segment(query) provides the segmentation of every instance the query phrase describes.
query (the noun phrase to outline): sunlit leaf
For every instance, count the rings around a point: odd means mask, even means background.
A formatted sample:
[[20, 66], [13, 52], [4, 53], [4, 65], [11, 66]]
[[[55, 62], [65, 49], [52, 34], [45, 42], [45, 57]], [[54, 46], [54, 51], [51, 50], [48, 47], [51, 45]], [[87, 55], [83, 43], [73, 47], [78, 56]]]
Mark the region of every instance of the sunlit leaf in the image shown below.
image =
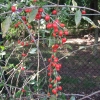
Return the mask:
[[18, 91], [17, 91], [15, 95], [16, 97], [20, 97], [20, 96], [22, 92], [20, 90]]
[[57, 97], [54, 95], [52, 95], [49, 100], [57, 100]]
[[97, 27], [93, 21], [89, 18], [85, 16], [82, 16], [82, 18], [92, 25], [94, 28], [98, 28]]
[[68, 49], [72, 50], [73, 49], [71, 45], [68, 44], [66, 45]]
[[28, 52], [31, 54], [35, 54], [37, 49], [38, 48], [33, 48]]
[[0, 87], [3, 87], [4, 85], [4, 83], [2, 81], [0, 84]]
[[86, 48], [84, 46], [80, 46], [79, 49], [80, 50]]
[[52, 39], [50, 36], [49, 38], [49, 43], [48, 47], [52, 46], [55, 42], [55, 39]]
[[72, 0], [72, 2], [73, 6], [77, 6], [77, 4], [75, 0]]
[[81, 21], [81, 17], [82, 19], [80, 8], [77, 12], [76, 10], [75, 17], [76, 28], [77, 27], [78, 27]]
[[0, 49], [3, 50], [6, 48], [4, 46], [0, 46]]
[[[76, 4], [75, 0], [72, 0], [72, 2], [73, 6], [77, 6], [77, 2]], [[72, 7], [72, 9], [71, 7], [72, 11], [76, 10], [78, 8]]]
[[70, 100], [76, 100], [75, 97], [76, 96], [71, 96]]
[[2, 27], [3, 37], [4, 37], [9, 29], [11, 24], [11, 17], [9, 16], [2, 22], [1, 26], [2, 24], [1, 29]]
[[2, 56], [6, 54], [6, 52], [4, 51], [2, 52], [0, 52], [0, 56], [1, 54]]
[[33, 9], [31, 13], [30, 12], [28, 21], [30, 24], [31, 20], [32, 22], [35, 17], [38, 11], [37, 9]]

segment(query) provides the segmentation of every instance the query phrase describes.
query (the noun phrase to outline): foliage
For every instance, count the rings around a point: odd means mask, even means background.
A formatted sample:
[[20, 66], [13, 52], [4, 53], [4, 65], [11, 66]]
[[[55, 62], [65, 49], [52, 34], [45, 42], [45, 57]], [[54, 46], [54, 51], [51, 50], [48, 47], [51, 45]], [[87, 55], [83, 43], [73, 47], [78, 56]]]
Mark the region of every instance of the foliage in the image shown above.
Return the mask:
[[[83, 19], [89, 23], [95, 28], [99, 27], [89, 18], [83, 15], [81, 11], [81, 8], [77, 7], [77, 8], [73, 7], [78, 5], [78, 3], [83, 3], [83, 1], [86, 6], [86, 2], [84, 0], [80, 2], [74, 0], [64, 1], [65, 0], [58, 2], [59, 1], [50, 0], [54, 3], [58, 3], [58, 5], [53, 8], [50, 7], [50, 5], [53, 6], [50, 2], [43, 0], [17, 0], [15, 1], [5, 0], [5, 2], [4, 3], [3, 0], [0, 1], [0, 12], [2, 24], [2, 31], [1, 33], [4, 38], [3, 44], [0, 47], [0, 57], [1, 61], [5, 56], [5, 60], [3, 65], [0, 69], [1, 69], [1, 74], [0, 72], [1, 80], [0, 86], [1, 88], [1, 93], [3, 96], [3, 90], [5, 89], [10, 97], [14, 99], [24, 97], [29, 99], [33, 99], [37, 98], [45, 100], [49, 97], [49, 100], [55, 100], [58, 98], [59, 100], [63, 100], [65, 99], [65, 95], [61, 93], [62, 89], [61, 82], [61, 76], [59, 75], [59, 71], [60, 71], [62, 66], [59, 61], [59, 59], [56, 54], [58, 53], [61, 48], [63, 48], [65, 43], [66, 43], [69, 32], [67, 27], [69, 27], [70, 21], [72, 21], [71, 25], [71, 27], [73, 23], [76, 28], [80, 26], [81, 22], [82, 18]], [[49, 58], [44, 58], [40, 48], [42, 43], [44, 45], [46, 44], [50, 49], [51, 54]], [[75, 100], [75, 96], [71, 96], [70, 100]], [[74, 6], [69, 7], [65, 6], [68, 4], [72, 4]], [[69, 14], [75, 14], [74, 18], [70, 17]], [[59, 7], [59, 3], [61, 4], [65, 3], [65, 5], [61, 7]], [[68, 44], [66, 48], [72, 49]], [[40, 61], [42, 60], [43, 64], [41, 67]], [[27, 75], [28, 71], [31, 72]], [[6, 93], [5, 92], [5, 96], [4, 99], [6, 97]]]

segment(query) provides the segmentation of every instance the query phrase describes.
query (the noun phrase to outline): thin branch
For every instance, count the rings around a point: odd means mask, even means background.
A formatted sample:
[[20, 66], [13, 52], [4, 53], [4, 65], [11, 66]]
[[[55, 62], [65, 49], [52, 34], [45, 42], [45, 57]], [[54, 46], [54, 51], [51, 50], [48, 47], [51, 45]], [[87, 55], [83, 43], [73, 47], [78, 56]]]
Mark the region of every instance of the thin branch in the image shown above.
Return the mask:
[[[58, 5], [58, 7], [68, 7], [73, 8], [71, 7], [76, 8], [85, 9], [96, 12], [96, 13], [100, 14], [100, 11], [98, 11], [94, 9], [86, 7], [77, 6], [69, 5]], [[43, 6], [43, 8], [56, 7], [57, 7], [57, 4], [53, 5], [47, 5]], [[39, 6], [34, 6], [30, 7], [25, 7], [21, 9], [23, 10], [27, 8], [39, 8]], [[0, 17], [2, 15], [11, 13], [13, 11], [10, 11], [2, 13], [1, 12]], [[19, 10], [16, 10], [17, 13]]]
[[24, 22], [18, 14], [17, 14], [19, 19], [22, 21], [26, 29], [30, 35], [36, 46], [38, 50], [43, 61], [44, 66], [46, 67], [46, 65], [44, 59], [40, 50], [38, 47], [35, 39], [28, 28], [25, 24]]
[[84, 96], [84, 97], [79, 99], [79, 100], [83, 100], [90, 97], [99, 93], [100, 93], [100, 89], [99, 91], [94, 92], [86, 96]]
[[96, 45], [100, 45], [100, 43], [96, 44], [94, 44], [89, 46], [85, 46], [76, 50], [75, 50], [64, 56], [59, 59], [59, 61], [68, 56], [81, 50], [84, 49], [95, 46]]

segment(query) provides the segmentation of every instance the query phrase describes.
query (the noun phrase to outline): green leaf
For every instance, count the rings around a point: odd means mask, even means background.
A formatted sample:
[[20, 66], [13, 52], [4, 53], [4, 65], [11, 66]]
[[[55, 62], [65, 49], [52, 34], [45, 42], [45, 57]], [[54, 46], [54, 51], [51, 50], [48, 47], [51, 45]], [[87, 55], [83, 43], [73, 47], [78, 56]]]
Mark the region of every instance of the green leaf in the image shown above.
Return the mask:
[[34, 79], [36, 78], [37, 74], [34, 74], [31, 78], [29, 84], [35, 84], [36, 82]]
[[16, 92], [15, 96], [17, 97], [21, 97], [20, 96], [22, 92], [19, 90], [20, 91]]
[[76, 96], [71, 96], [70, 100], [76, 100], [75, 97]]
[[52, 39], [50, 36], [49, 39], [49, 43], [48, 47], [53, 46], [51, 45], [55, 44], [55, 39]]
[[89, 18], [85, 16], [82, 16], [82, 18], [92, 25], [94, 28], [98, 28], [97, 27], [93, 21]]
[[36, 80], [30, 80], [29, 84], [33, 84], [32, 85], [37, 83], [34, 81]]
[[73, 49], [71, 45], [68, 44], [66, 45], [68, 49], [72, 50]]
[[4, 51], [2, 52], [0, 52], [0, 56], [1, 54], [2, 56], [6, 54], [6, 52]]
[[1, 26], [3, 34], [3, 38], [9, 29], [11, 24], [11, 17], [9, 16], [2, 22]]
[[80, 8], [77, 12], [76, 10], [75, 17], [76, 29], [78, 27], [81, 21], [82, 16], [81, 13]]
[[0, 0], [0, 3], [4, 3], [4, 0]]
[[72, 2], [73, 6], [77, 6], [77, 2], [76, 4], [75, 0], [72, 0]]
[[[73, 6], [77, 6], [77, 2], [76, 4], [75, 0], [72, 0], [72, 2]], [[73, 11], [75, 10], [78, 9], [74, 7], [70, 9]]]
[[49, 100], [57, 100], [57, 97], [54, 95], [52, 95]]
[[85, 48], [85, 46], [80, 46], [79, 49], [80, 50]]
[[[60, 93], [60, 100], [66, 100], [66, 95], [64, 93]], [[58, 95], [59, 95], [59, 94], [58, 93]]]
[[35, 17], [38, 11], [37, 9], [33, 9], [31, 13], [30, 12], [28, 21], [30, 24], [31, 20], [32, 22]]
[[31, 54], [35, 54], [37, 49], [38, 48], [33, 48], [28, 52]]
[[2, 81], [0, 84], [0, 88], [4, 86], [4, 83]]
[[2, 51], [6, 48], [4, 46], [0, 46], [0, 48]]
[[41, 100], [48, 100], [47, 97], [42, 97], [44, 98], [40, 99]]

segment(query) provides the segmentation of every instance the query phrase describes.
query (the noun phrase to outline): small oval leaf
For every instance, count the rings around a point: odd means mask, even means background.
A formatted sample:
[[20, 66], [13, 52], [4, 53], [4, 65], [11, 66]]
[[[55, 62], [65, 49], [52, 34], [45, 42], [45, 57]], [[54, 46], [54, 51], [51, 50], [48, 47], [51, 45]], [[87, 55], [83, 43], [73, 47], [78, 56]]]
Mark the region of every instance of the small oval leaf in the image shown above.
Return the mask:
[[28, 52], [31, 54], [35, 54], [37, 49], [38, 48], [33, 48]]
[[28, 21], [30, 24], [31, 20], [32, 22], [35, 17], [38, 11], [37, 9], [33, 9], [31, 13], [30, 12]]
[[75, 17], [76, 29], [78, 27], [81, 21], [81, 15], [82, 17], [81, 13], [80, 8], [77, 12], [76, 10]]
[[97, 27], [93, 21], [89, 18], [85, 16], [82, 16], [82, 18], [92, 25], [94, 28], [98, 28]]
[[70, 100], [76, 100], [75, 97], [76, 96], [71, 96]]
[[4, 37], [6, 33], [9, 29], [11, 24], [11, 17], [9, 16], [2, 22], [1, 26], [3, 34]]

